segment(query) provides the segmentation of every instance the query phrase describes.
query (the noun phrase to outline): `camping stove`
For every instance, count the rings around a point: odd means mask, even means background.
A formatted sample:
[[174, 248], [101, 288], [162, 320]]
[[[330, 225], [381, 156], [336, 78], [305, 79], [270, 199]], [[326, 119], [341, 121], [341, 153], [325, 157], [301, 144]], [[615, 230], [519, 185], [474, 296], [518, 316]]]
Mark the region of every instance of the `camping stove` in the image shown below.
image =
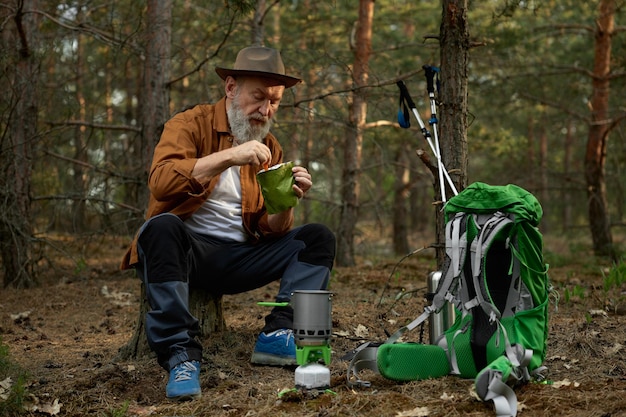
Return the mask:
[[[295, 387], [310, 389], [328, 388], [330, 384], [330, 370], [326, 367], [330, 364], [331, 356], [330, 340], [332, 332], [331, 301], [332, 293], [322, 290], [311, 290], [307, 291], [294, 291], [291, 302], [294, 310], [294, 335], [296, 347], [296, 359], [299, 366], [295, 372]], [[320, 359], [323, 359], [325, 366], [318, 363]]]
[[[294, 311], [294, 320], [293, 331], [296, 348], [296, 359], [298, 366], [295, 372], [295, 384], [297, 388], [314, 389], [325, 389], [330, 387], [330, 370], [326, 367], [330, 364], [331, 358], [330, 340], [332, 332], [331, 301], [332, 293], [324, 290], [299, 290], [292, 293], [291, 302], [259, 302], [258, 305], [269, 306], [285, 306], [290, 305]], [[324, 361], [325, 366], [319, 363], [320, 359]]]

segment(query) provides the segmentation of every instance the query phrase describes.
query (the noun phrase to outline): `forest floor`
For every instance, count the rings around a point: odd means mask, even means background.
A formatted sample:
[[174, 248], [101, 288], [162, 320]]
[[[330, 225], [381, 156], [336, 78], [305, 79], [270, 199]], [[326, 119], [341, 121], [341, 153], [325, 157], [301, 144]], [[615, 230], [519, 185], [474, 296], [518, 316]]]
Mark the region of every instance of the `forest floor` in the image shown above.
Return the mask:
[[[330, 392], [289, 391], [294, 387], [294, 369], [252, 366], [248, 360], [267, 309], [256, 302], [271, 300], [276, 284], [249, 293], [223, 297], [227, 330], [206, 338], [201, 377], [203, 396], [200, 400], [178, 403], [167, 401], [164, 394], [167, 375], [151, 357], [128, 361], [118, 360], [118, 351], [131, 338], [138, 315], [140, 284], [133, 274], [116, 270], [126, 242], [104, 239], [76, 249], [78, 258], [85, 257], [79, 271], [72, 262], [52, 270], [37, 289], [4, 289], [0, 294], [0, 331], [3, 345], [8, 346], [9, 358], [28, 373], [24, 383], [26, 416], [119, 416], [387, 416], [406, 417], [429, 416], [495, 416], [492, 402], [480, 402], [473, 392], [473, 381], [452, 376], [399, 384], [374, 374], [363, 376], [372, 382], [369, 388], [350, 388], [345, 381], [348, 363], [340, 358], [366, 340], [385, 340], [385, 330], [391, 332], [422, 313], [427, 276], [435, 264], [430, 249], [404, 259], [383, 253], [360, 260], [355, 268], [335, 268], [331, 281], [333, 330]], [[605, 285], [610, 263], [593, 258], [581, 244], [563, 240], [546, 244], [551, 278], [561, 300], [550, 305], [549, 345], [545, 363], [548, 383], [530, 383], [516, 389], [520, 416], [626, 416], [626, 317], [620, 303], [624, 298], [625, 284]], [[402, 290], [413, 295], [396, 302], [389, 314], [394, 299]], [[416, 328], [407, 338], [419, 341], [420, 331]], [[12, 385], [6, 378], [0, 388]]]

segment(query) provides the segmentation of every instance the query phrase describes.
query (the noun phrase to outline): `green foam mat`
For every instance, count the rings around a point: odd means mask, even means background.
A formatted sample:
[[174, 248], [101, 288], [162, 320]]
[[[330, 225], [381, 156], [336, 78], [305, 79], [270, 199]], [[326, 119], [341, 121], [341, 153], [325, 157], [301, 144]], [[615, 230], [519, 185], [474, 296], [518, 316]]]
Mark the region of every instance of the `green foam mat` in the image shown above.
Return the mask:
[[450, 367], [446, 352], [440, 346], [411, 343], [397, 343], [395, 344], [383, 344], [378, 349], [377, 358], [377, 362], [380, 373], [386, 378], [399, 381], [410, 381], [441, 377], [450, 373]]

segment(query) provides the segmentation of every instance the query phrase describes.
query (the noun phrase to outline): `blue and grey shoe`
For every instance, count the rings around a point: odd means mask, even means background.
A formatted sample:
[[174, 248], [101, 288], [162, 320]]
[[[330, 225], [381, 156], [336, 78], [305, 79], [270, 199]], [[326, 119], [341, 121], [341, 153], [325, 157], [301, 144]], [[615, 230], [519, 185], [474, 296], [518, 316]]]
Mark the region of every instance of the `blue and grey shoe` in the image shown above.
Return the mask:
[[200, 363], [197, 361], [186, 361], [177, 365], [171, 369], [169, 379], [166, 388], [166, 397], [169, 399], [181, 401], [197, 399], [201, 397], [201, 391], [199, 379], [200, 369]]
[[296, 349], [293, 330], [289, 329], [280, 329], [269, 333], [261, 333], [258, 338], [251, 358], [251, 363], [259, 365], [286, 366], [297, 366], [296, 353]]

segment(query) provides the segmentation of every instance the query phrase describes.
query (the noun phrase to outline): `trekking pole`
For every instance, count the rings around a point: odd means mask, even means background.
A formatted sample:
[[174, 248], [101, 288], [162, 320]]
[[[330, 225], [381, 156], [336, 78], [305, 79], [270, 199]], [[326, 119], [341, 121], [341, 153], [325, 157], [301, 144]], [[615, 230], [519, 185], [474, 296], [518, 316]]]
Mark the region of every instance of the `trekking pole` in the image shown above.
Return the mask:
[[[434, 135], [434, 139], [437, 150], [439, 166], [443, 167], [441, 160], [441, 156], [439, 144], [439, 140], [437, 128], [438, 119], [437, 118], [437, 109], [434, 91], [434, 80], [435, 74], [439, 72], [438, 68], [426, 65], [423, 66], [427, 83], [427, 89], [429, 96], [431, 112], [431, 118], [429, 119], [429, 123], [432, 127]], [[440, 172], [440, 185], [442, 189], [442, 199], [444, 203], [446, 202], [445, 191], [445, 186]], [[449, 181], [450, 187], [455, 195], [459, 194], [451, 180]]]
[[[410, 127], [410, 121], [406, 120], [408, 116], [406, 109], [406, 104], [411, 109], [420, 127], [421, 131], [437, 160], [440, 180], [440, 186], [442, 189], [442, 197], [445, 189], [441, 186], [441, 182], [444, 176], [456, 195], [456, 189], [441, 159], [438, 147], [433, 144], [431, 133], [426, 127], [417, 110], [416, 106], [411, 97], [406, 86], [402, 80], [396, 82], [400, 90], [401, 94], [400, 100], [405, 102], [405, 114], [403, 115], [402, 111], [399, 111], [398, 116], [398, 120], [401, 127], [406, 128]], [[445, 202], [445, 198], [441, 199]]]

